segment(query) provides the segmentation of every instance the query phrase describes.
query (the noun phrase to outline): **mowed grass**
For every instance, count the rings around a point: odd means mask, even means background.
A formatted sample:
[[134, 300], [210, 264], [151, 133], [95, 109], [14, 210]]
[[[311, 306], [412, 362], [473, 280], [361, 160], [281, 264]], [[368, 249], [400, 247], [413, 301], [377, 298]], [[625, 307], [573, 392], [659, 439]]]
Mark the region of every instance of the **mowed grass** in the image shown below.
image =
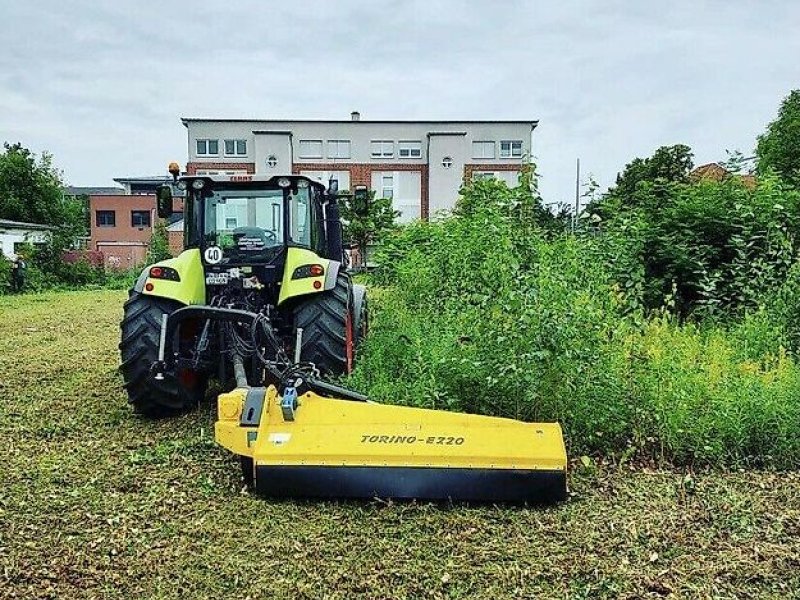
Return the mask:
[[194, 414], [153, 423], [131, 415], [116, 371], [118, 324], [125, 293], [107, 291], [58, 293], [0, 298], [0, 598], [595, 598], [800, 598], [800, 476], [795, 472], [687, 473], [576, 464], [570, 476], [571, 499], [555, 508], [441, 505], [419, 503], [267, 501], [243, 492], [236, 459], [213, 444], [213, 407], [210, 402]]

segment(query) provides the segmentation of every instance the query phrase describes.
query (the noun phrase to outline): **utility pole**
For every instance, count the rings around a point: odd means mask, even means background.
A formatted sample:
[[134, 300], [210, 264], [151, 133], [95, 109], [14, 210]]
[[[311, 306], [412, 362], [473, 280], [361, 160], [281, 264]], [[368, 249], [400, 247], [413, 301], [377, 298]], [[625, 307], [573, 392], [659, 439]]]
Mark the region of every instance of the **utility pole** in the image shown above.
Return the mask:
[[573, 219], [573, 233], [577, 230], [579, 210], [580, 210], [580, 158], [576, 158], [576, 171], [575, 194], [575, 203]]

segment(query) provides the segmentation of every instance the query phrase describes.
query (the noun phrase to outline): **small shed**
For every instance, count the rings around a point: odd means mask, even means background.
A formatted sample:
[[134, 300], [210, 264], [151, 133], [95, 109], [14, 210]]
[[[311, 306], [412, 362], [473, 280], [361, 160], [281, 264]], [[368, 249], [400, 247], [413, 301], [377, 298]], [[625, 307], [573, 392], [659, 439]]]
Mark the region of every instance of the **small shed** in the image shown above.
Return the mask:
[[21, 245], [27, 243], [35, 245], [46, 243], [49, 238], [53, 228], [47, 225], [9, 220], [5, 219], [0, 219], [0, 251], [5, 258], [13, 259], [16, 255], [17, 251]]

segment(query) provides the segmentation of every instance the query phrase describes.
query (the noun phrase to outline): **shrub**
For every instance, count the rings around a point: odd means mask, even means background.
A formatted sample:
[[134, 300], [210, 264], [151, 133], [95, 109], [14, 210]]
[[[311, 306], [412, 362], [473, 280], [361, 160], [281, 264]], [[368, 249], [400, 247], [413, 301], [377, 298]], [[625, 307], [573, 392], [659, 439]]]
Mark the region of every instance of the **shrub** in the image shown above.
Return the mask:
[[[351, 383], [382, 401], [535, 420], [561, 420], [572, 453], [596, 452], [620, 456], [634, 454], [685, 463], [792, 465], [800, 458], [800, 369], [783, 347], [785, 327], [776, 321], [778, 308], [755, 311], [727, 325], [680, 323], [665, 309], [646, 315], [637, 301], [644, 289], [640, 224], [632, 217], [627, 230], [617, 229], [614, 235], [578, 237], [545, 231], [510, 202], [471, 202], [472, 208], [440, 222], [414, 224], [391, 236], [375, 256], [381, 266], [372, 279], [380, 288], [369, 339]], [[485, 185], [465, 188], [464, 194], [486, 194]], [[620, 278], [620, 269], [628, 271], [628, 279]]]

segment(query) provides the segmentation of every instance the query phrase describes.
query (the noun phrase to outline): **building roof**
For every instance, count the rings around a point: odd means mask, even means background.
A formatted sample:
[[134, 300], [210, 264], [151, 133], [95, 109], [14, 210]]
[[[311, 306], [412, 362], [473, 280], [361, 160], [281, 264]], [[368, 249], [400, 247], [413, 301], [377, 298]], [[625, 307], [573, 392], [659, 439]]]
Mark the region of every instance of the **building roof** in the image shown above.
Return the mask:
[[0, 219], [0, 227], [21, 229], [42, 230], [46, 230], [48, 231], [53, 229], [53, 227], [48, 225], [33, 223], [16, 221], [4, 219]]
[[167, 226], [166, 229], [169, 232], [184, 232], [184, 220], [182, 218]]
[[733, 173], [719, 163], [707, 163], [697, 167], [688, 174], [691, 181], [699, 181], [703, 180], [720, 181], [732, 176], [738, 178], [746, 187], [751, 188], [756, 186], [756, 179], [754, 175], [750, 174], [739, 174]]
[[171, 181], [171, 176], [167, 175], [162, 176], [152, 176], [130, 177], [121, 177], [112, 179], [116, 182], [122, 184], [142, 184], [161, 183]]
[[538, 124], [538, 120], [523, 119], [517, 120], [422, 120], [406, 119], [402, 120], [332, 119], [265, 119], [254, 118], [250, 119], [236, 118], [213, 118], [191, 117], [181, 117], [181, 121], [185, 127], [192, 122], [217, 122], [240, 123], [254, 122], [271, 123], [307, 123], [330, 124], [409, 124], [446, 125], [481, 124], [528, 124], [533, 130]]
[[67, 186], [63, 188], [64, 193], [69, 196], [94, 195], [115, 195], [124, 193], [123, 189], [115, 187], [98, 187], [92, 186], [88, 187], [74, 186]]

